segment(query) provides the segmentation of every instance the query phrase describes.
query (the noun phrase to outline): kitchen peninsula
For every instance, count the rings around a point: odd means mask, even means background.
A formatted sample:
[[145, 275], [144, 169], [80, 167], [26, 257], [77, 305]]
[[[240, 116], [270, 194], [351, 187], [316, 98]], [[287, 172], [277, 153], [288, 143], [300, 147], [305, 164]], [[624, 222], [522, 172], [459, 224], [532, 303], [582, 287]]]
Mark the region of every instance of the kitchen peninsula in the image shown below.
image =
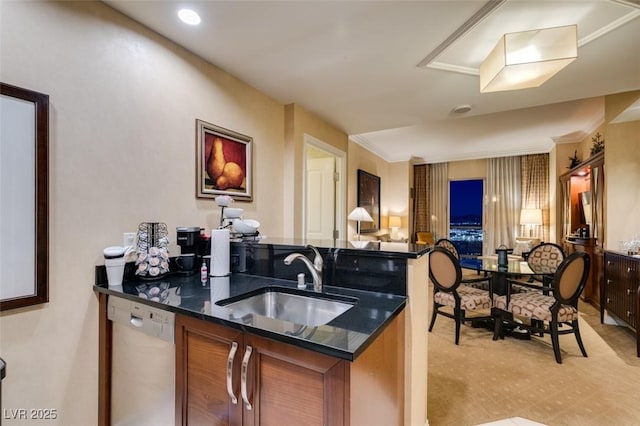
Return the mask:
[[[295, 293], [297, 273], [308, 272], [301, 261], [285, 266], [283, 258], [296, 251], [311, 256], [304, 243], [298, 241], [270, 239], [256, 242], [236, 242], [231, 245], [232, 274], [228, 277], [214, 278], [203, 288], [198, 276], [171, 275], [154, 282], [136, 280], [129, 272], [122, 288], [106, 287], [103, 266], [96, 267], [96, 289], [100, 302], [100, 424], [110, 423], [111, 325], [107, 310], [108, 299], [112, 297], [165, 310], [175, 314], [176, 404], [176, 425], [223, 418], [230, 424], [284, 424], [291, 421], [309, 424], [353, 425], [378, 423], [414, 425], [426, 423], [426, 356], [427, 248], [399, 243], [371, 243], [356, 247], [348, 242], [313, 242], [324, 258], [324, 294], [355, 303], [353, 307], [326, 324], [307, 326], [257, 315], [235, 315], [217, 302], [266, 288]], [[145, 288], [164, 282], [165, 299], [153, 301], [146, 297]]]

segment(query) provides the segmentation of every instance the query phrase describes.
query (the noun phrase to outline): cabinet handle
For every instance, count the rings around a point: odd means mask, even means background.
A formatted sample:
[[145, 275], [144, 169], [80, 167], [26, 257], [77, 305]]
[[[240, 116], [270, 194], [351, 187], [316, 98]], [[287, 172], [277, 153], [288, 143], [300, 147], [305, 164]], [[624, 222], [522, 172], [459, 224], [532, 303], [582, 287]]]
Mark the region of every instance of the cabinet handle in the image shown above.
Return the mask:
[[627, 311], [627, 317], [635, 316], [633, 315], [635, 314], [629, 311]]
[[628, 296], [629, 295], [634, 294], [636, 291], [632, 289], [627, 289], [626, 291]]
[[247, 390], [247, 373], [249, 360], [251, 356], [252, 350], [252, 346], [247, 346], [243, 359], [242, 363], [241, 374], [241, 392], [242, 398], [245, 404], [245, 408], [248, 410], [252, 410], [252, 406], [249, 400]]
[[628, 267], [627, 270], [628, 273], [632, 273], [636, 271], [631, 267]]
[[613, 280], [609, 279], [607, 279], [607, 284], [609, 285], [613, 283]]
[[609, 304], [610, 302], [610, 298], [607, 297], [606, 299], [606, 303]]
[[233, 363], [238, 346], [237, 342], [233, 342], [228, 356], [227, 367], [227, 373], [226, 377], [227, 381], [227, 391], [231, 400], [232, 404], [237, 404], [237, 399], [234, 394], [232, 380]]

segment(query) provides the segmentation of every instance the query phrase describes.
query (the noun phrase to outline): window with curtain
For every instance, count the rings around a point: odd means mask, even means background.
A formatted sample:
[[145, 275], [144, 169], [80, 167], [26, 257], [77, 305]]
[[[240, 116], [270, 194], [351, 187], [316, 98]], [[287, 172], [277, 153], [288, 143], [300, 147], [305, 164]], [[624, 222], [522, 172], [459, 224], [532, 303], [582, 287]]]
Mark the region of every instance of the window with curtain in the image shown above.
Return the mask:
[[[483, 202], [483, 254], [487, 255], [494, 254], [497, 247], [503, 245], [513, 248], [516, 236], [521, 235], [529, 236], [529, 229], [520, 224], [521, 209], [542, 209], [542, 226], [533, 227], [532, 236], [545, 241], [550, 241], [549, 190], [549, 154], [535, 154], [533, 155], [493, 158], [487, 159], [487, 176], [485, 182], [485, 194]], [[448, 163], [437, 163], [429, 165], [414, 166], [414, 183], [415, 187], [414, 210], [414, 230], [430, 230], [436, 239], [450, 237], [450, 219]], [[603, 214], [598, 210], [597, 215]]]

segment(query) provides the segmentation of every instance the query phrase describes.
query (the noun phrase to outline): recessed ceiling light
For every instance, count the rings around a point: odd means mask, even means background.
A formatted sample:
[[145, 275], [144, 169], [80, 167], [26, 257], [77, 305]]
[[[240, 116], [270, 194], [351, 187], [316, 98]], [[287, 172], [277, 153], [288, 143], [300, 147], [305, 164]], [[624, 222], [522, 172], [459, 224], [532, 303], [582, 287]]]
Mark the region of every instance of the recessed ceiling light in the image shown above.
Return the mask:
[[200, 16], [194, 11], [190, 9], [181, 9], [178, 13], [179, 18], [185, 23], [191, 25], [196, 25], [200, 24], [201, 20]]
[[466, 113], [468, 112], [472, 109], [471, 105], [461, 105], [454, 107], [452, 111], [455, 113]]

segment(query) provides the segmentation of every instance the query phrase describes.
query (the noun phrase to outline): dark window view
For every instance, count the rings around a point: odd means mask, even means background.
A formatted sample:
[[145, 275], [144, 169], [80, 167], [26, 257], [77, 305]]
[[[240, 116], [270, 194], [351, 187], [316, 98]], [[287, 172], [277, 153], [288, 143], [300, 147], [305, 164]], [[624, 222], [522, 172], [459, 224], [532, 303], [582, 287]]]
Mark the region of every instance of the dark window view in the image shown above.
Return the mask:
[[460, 253], [461, 257], [474, 257], [482, 255], [482, 241], [483, 237], [482, 224], [483, 194], [483, 180], [459, 180], [461, 181], [450, 181], [450, 227], [449, 232], [450, 238], [456, 245]]

